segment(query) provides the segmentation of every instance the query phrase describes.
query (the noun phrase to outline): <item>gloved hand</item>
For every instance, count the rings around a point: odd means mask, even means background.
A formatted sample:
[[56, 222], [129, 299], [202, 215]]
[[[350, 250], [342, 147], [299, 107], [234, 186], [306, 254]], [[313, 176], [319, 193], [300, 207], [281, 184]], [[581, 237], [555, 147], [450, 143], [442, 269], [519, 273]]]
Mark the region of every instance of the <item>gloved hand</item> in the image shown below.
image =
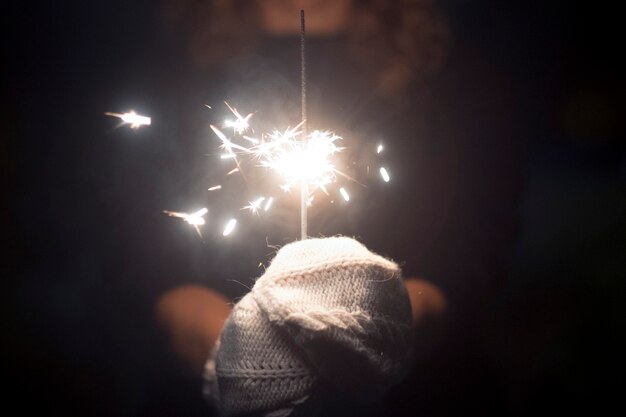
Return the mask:
[[251, 291], [235, 305], [220, 335], [220, 340], [205, 368], [206, 393], [215, 399], [226, 415], [246, 414], [284, 416], [296, 409], [305, 416], [312, 410], [323, 408], [327, 393], [357, 402], [375, 398], [401, 379], [408, 366], [412, 340], [411, 307], [398, 265], [370, 251], [355, 240], [344, 237], [312, 239], [291, 243], [280, 250], [263, 276], [258, 279]]

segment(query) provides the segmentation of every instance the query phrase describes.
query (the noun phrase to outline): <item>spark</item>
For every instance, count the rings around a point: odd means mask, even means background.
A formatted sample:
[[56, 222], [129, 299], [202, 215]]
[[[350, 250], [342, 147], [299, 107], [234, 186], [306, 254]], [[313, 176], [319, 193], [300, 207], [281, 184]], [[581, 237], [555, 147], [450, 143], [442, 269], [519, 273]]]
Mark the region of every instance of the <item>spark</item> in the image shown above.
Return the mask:
[[265, 199], [265, 197], [261, 197], [251, 202], [246, 206], [242, 208], [242, 210], [246, 209], [250, 210], [253, 214], [257, 214], [259, 209], [261, 205]]
[[191, 214], [187, 213], [164, 210], [164, 213], [171, 217], [175, 217], [180, 218], [195, 228], [200, 237], [202, 237], [199, 227], [200, 226], [205, 224], [205, 220], [203, 216], [208, 212], [208, 208], [203, 208]]
[[390, 177], [387, 171], [384, 167], [381, 167], [380, 170], [380, 174], [382, 178], [385, 182], [389, 182], [390, 181]]
[[224, 154], [220, 155], [220, 158], [223, 159], [232, 159], [236, 157], [236, 155], [232, 153], [228, 154]]
[[253, 116], [253, 113], [249, 113], [245, 118], [235, 108], [230, 106], [227, 102], [224, 102], [231, 112], [235, 115], [236, 119], [235, 121], [227, 120], [223, 123], [225, 127], [232, 127], [235, 133], [240, 134], [244, 133], [250, 128], [249, 123], [250, 118]]
[[213, 186], [209, 188], [208, 187], [208, 191], [213, 191], [222, 189], [222, 186], [220, 185], [215, 185], [217, 186]]
[[342, 196], [347, 203], [350, 199], [350, 197], [348, 193], [345, 189], [346, 188], [341, 187], [339, 190]]
[[273, 202], [273, 197], [270, 197], [267, 201], [264, 207], [264, 211], [266, 211], [267, 212], [270, 208]]
[[229, 220], [226, 225], [223, 232], [223, 236], [229, 236], [235, 228], [237, 221], [237, 220], [233, 218]]
[[246, 148], [236, 144], [229, 140], [223, 132], [213, 125], [210, 125], [210, 127], [222, 142], [221, 148], [226, 150], [228, 154], [234, 154], [233, 148], [245, 152], [250, 151]]
[[379, 154], [384, 150], [384, 148], [382, 144], [380, 144], [377, 146], [377, 150], [376, 153]]
[[129, 124], [131, 128], [136, 129], [142, 126], [146, 126], [151, 124], [151, 119], [150, 117], [138, 115], [136, 112], [131, 110], [130, 112], [122, 113], [123, 114], [118, 113], [106, 112], [105, 115], [116, 117], [121, 119], [124, 123]]
[[231, 175], [237, 172], [239, 172], [239, 168], [235, 168], [233, 169], [226, 174], [227, 175]]
[[225, 120], [224, 123], [224, 127], [231, 128], [233, 128], [236, 133], [240, 134], [246, 131], [249, 127], [248, 123], [244, 120], [236, 119], [235, 121], [229, 120]]

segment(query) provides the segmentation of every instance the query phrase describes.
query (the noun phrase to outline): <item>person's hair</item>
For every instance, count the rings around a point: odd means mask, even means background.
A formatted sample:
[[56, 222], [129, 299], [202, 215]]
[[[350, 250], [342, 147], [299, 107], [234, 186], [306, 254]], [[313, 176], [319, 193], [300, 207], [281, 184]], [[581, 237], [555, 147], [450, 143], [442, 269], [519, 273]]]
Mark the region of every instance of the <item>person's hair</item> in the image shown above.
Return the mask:
[[[451, 37], [445, 19], [432, 0], [355, 0], [355, 9], [352, 18], [344, 35], [350, 46], [350, 53], [357, 64], [369, 70], [377, 91], [385, 95], [393, 95], [405, 88], [410, 82], [419, 81], [438, 71], [444, 64]], [[200, 67], [209, 67], [240, 52], [254, 48], [259, 36], [258, 14], [253, 2], [249, 0], [162, 0], [161, 16], [166, 27], [186, 39], [186, 47], [192, 60]]]

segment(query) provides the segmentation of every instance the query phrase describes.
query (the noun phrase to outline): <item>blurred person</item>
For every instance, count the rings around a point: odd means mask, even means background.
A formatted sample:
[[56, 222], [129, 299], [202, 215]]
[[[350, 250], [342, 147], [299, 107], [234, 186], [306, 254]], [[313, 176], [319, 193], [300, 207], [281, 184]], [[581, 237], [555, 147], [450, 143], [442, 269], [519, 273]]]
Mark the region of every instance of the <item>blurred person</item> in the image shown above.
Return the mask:
[[[415, 364], [410, 377], [369, 412], [411, 415], [419, 411], [439, 415], [465, 407], [454, 400], [471, 398], [475, 391], [468, 390], [467, 351], [463, 351], [479, 318], [481, 306], [503, 278], [508, 246], [515, 229], [514, 213], [517, 191], [512, 111], [509, 94], [498, 73], [478, 59], [471, 50], [452, 44], [448, 26], [439, 9], [431, 1], [275, 1], [163, 1], [161, 15], [175, 46], [184, 49], [186, 61], [176, 76], [183, 80], [176, 85], [187, 104], [218, 103], [225, 100], [239, 108], [260, 109], [258, 117], [278, 124], [299, 121], [299, 9], [306, 11], [309, 126], [337, 129], [338, 134], [353, 137], [361, 146], [351, 151], [358, 156], [382, 141], [385, 145], [385, 159], [394, 172], [393, 185], [387, 189], [373, 186], [347, 210], [311, 208], [311, 227], [317, 235], [352, 235], [372, 250], [401, 263], [410, 304], [415, 334]], [[225, 292], [223, 280], [247, 280], [260, 275], [255, 262], [266, 255], [265, 241], [281, 245], [297, 236], [296, 205], [286, 201], [274, 219], [248, 226], [246, 243], [233, 248], [208, 239], [201, 252], [193, 249], [192, 265], [179, 268], [177, 274], [188, 273], [203, 284], [178, 287], [163, 277], [164, 290], [157, 303], [157, 315], [179, 356], [198, 374], [203, 367], [231, 311], [229, 300], [206, 286]], [[179, 134], [191, 139], [190, 149], [205, 139], [206, 122], [200, 123], [191, 115], [179, 114]], [[185, 185], [203, 172], [217, 172], [217, 168], [203, 161], [182, 167], [176, 178]], [[226, 211], [230, 198], [212, 202], [215, 211]], [[241, 183], [235, 194], [249, 192], [249, 185]], [[427, 386], [431, 395], [416, 393]], [[177, 270], [172, 264], [162, 271]]]

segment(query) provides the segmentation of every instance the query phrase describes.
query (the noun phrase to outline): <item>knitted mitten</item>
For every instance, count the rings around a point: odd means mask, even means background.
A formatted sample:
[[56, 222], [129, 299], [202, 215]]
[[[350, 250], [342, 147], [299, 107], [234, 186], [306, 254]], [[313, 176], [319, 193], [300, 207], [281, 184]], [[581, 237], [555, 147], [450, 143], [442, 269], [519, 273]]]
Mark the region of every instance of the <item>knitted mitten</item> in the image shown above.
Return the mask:
[[409, 300], [402, 281], [399, 267], [394, 263], [369, 251], [355, 240], [344, 237], [296, 241], [282, 248], [248, 294], [236, 304], [221, 333], [220, 342], [205, 369], [206, 387], [227, 415], [247, 414], [288, 415], [295, 408], [302, 410], [324, 399], [316, 393], [331, 392], [356, 401], [374, 398], [401, 379], [406, 368], [411, 342], [411, 317]]

